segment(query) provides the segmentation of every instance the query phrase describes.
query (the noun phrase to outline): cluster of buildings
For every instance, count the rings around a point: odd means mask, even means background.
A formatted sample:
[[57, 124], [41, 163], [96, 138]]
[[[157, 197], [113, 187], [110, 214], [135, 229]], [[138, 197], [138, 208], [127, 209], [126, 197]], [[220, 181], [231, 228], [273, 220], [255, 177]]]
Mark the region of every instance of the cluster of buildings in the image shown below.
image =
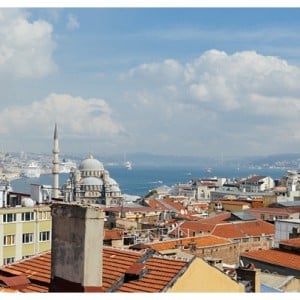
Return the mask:
[[129, 204], [124, 201], [118, 184], [100, 162], [91, 155], [80, 163], [78, 168], [72, 169], [68, 181], [60, 185], [59, 180], [59, 150], [57, 128], [55, 125], [53, 155], [53, 186], [32, 185], [30, 194], [15, 193], [6, 181], [0, 189], [0, 235], [2, 239], [0, 246], [0, 291], [9, 292], [228, 292], [236, 293], [253, 292], [300, 292], [300, 173], [290, 171], [277, 183], [271, 177], [254, 176], [236, 181], [220, 178], [197, 179], [185, 184], [178, 184], [170, 188], [166, 186], [159, 187], [134, 204]]

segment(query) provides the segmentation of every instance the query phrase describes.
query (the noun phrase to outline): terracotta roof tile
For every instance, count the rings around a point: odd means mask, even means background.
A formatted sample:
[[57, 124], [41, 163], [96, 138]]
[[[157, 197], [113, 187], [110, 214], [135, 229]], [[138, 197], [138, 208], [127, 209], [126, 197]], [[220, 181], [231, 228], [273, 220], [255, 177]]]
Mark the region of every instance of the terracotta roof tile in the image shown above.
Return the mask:
[[226, 200], [219, 200], [216, 202], [221, 202], [222, 204], [233, 205], [248, 205], [246, 206], [250, 207], [250, 205], [247, 201], [239, 200], [228, 200], [224, 199]]
[[283, 240], [278, 243], [280, 244], [290, 246], [294, 248], [299, 248], [300, 250], [300, 238], [291, 238], [293, 239]]
[[182, 230], [180, 231], [187, 237], [193, 235], [193, 233], [211, 232], [215, 226], [215, 224], [213, 224], [207, 223], [203, 221], [203, 222], [199, 220], [200, 221], [186, 221], [184, 222], [178, 227], [173, 230], [172, 233], [176, 235], [178, 234], [178, 230]]
[[220, 213], [219, 213], [214, 216], [209, 217], [205, 218], [206, 219], [201, 222], [205, 223], [218, 224], [222, 222], [227, 222], [225, 221], [231, 217], [231, 213], [229, 212], [222, 212]]
[[241, 238], [249, 236], [258, 236], [263, 234], [270, 235], [274, 235], [275, 231], [274, 225], [264, 221], [260, 220], [257, 220], [253, 221], [249, 221], [229, 223], [221, 224], [217, 224], [213, 231], [212, 230], [212, 234], [220, 237], [229, 238]]
[[[182, 268], [186, 267], [188, 263], [182, 260], [169, 259], [158, 257], [150, 257], [144, 262], [144, 266], [147, 271], [139, 280], [133, 280], [122, 284], [117, 291], [154, 292], [158, 292], [165, 288], [166, 285], [170, 283]], [[47, 252], [35, 257], [29, 258], [20, 262], [5, 266], [0, 270], [3, 276], [12, 274], [17, 275], [25, 274], [31, 283], [21, 290], [23, 292], [47, 292], [49, 287], [50, 280], [51, 260], [51, 253]], [[132, 266], [136, 265], [146, 252], [147, 250], [137, 252], [129, 250], [122, 250], [110, 247], [103, 247], [103, 286], [104, 290], [108, 290], [119, 281]]]
[[300, 270], [300, 255], [298, 254], [288, 252], [279, 250], [277, 249], [270, 249], [268, 250], [261, 250], [242, 253], [241, 256], [246, 257], [253, 259], [271, 264], [277, 265], [282, 267], [286, 267], [292, 269]]
[[1, 292], [8, 293], [17, 293], [18, 291], [14, 289], [5, 287], [0, 287], [0, 294]]
[[258, 208], [253, 208], [249, 209], [250, 214], [251, 212], [255, 213], [256, 212], [261, 213], [276, 214], [285, 215], [287, 216], [293, 212], [296, 212], [300, 210], [296, 208], [290, 208], [280, 207], [282, 208], [274, 207], [260, 207]]
[[[187, 265], [186, 261], [171, 259], [167, 259], [159, 257], [153, 257], [147, 259], [143, 266], [147, 269], [147, 273], [138, 281], [135, 280], [122, 284], [118, 291], [147, 292], [159, 292], [177, 275], [179, 271]], [[22, 292], [47, 292], [50, 281], [51, 259], [51, 254], [49, 251], [38, 256], [13, 264], [1, 268], [2, 274], [26, 274], [27, 278], [31, 280], [31, 284], [22, 289]], [[104, 247], [103, 252], [103, 286], [106, 291], [119, 280], [124, 275], [126, 271], [130, 270], [144, 254], [146, 250], [137, 252], [135, 251], [117, 249], [110, 247]]]
[[184, 210], [187, 208], [184, 206], [179, 202], [169, 198], [164, 198], [163, 201], [164, 202], [171, 206], [177, 210], [180, 211], [180, 210]]
[[121, 239], [123, 234], [123, 231], [118, 229], [115, 229], [111, 230], [104, 230], [104, 240], [114, 240]]
[[152, 199], [147, 199], [147, 202], [149, 206], [153, 209], [169, 210], [167, 206], [163, 205], [164, 204], [159, 201], [155, 199], [150, 198]]
[[177, 239], [159, 242], [148, 244], [151, 248], [156, 250], [157, 251], [162, 251], [166, 250], [175, 249], [177, 245], [181, 245], [185, 247], [188, 247], [190, 243], [194, 242], [195, 243], [197, 247], [205, 247], [215, 245], [222, 245], [232, 243], [227, 239], [226, 239], [210, 235], [206, 235], [208, 236], [204, 236], [188, 238]]
[[[141, 207], [124, 207], [125, 212], [141, 212], [141, 213], [145, 212], [160, 211], [161, 209], [159, 208], [155, 209], [151, 207], [139, 206]], [[103, 212], [104, 211], [121, 212], [121, 208], [120, 206], [118, 207], [107, 207], [103, 208]]]
[[241, 181], [244, 183], [254, 183], [259, 182], [263, 179], [267, 177], [265, 176], [260, 176], [256, 175], [251, 177], [250, 177], [244, 180]]

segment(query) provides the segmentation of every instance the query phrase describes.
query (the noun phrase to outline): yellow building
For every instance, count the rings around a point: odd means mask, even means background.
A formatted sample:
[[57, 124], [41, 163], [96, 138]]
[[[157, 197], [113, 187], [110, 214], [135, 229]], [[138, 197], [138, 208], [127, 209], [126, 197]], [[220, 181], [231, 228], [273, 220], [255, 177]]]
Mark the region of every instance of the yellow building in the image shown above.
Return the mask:
[[0, 208], [0, 234], [1, 238], [0, 251], [0, 266], [8, 264], [51, 249], [51, 210], [49, 205], [35, 205], [31, 207], [21, 206]]
[[175, 284], [166, 291], [170, 293], [179, 292], [189, 293], [188, 292], [196, 293], [200, 292], [205, 293], [222, 293], [226, 292], [233, 293], [245, 293], [245, 287], [240, 283], [232, 279], [226, 275], [218, 269], [211, 266], [205, 262], [201, 259], [195, 258], [192, 263], [186, 271], [175, 283]]

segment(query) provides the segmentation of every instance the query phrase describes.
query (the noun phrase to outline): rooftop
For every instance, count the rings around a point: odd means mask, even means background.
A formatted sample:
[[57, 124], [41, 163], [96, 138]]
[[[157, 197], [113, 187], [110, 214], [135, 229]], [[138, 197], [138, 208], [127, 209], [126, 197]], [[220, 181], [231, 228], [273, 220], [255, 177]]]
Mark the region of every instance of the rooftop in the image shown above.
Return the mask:
[[[142, 251], [122, 250], [110, 247], [103, 247], [103, 283], [102, 287], [104, 292], [162, 292], [175, 280], [182, 270], [188, 267], [189, 261], [180, 259], [166, 258], [154, 254], [154, 250], [146, 249]], [[24, 292], [48, 292], [50, 284], [51, 262], [51, 252], [49, 251], [28, 259], [12, 264], [6, 266], [0, 269], [0, 274], [8, 276], [17, 275], [21, 275], [25, 274], [30, 283], [20, 291]], [[125, 281], [125, 273], [133, 269], [137, 270], [136, 266], [143, 263], [143, 267], [146, 271], [144, 275], [139, 280]]]
[[151, 248], [157, 251], [162, 251], [171, 249], [175, 249], [177, 245], [181, 245], [185, 247], [188, 247], [190, 243], [195, 243], [197, 247], [204, 247], [229, 244], [232, 242], [227, 239], [222, 238], [211, 235], [210, 235], [205, 236], [188, 238], [175, 239], [148, 244]]
[[286, 251], [282, 251], [278, 249], [271, 249], [267, 250], [260, 250], [242, 253], [241, 256], [259, 261], [264, 262], [275, 265], [292, 269], [296, 270], [300, 270], [300, 258], [299, 254], [291, 253]]

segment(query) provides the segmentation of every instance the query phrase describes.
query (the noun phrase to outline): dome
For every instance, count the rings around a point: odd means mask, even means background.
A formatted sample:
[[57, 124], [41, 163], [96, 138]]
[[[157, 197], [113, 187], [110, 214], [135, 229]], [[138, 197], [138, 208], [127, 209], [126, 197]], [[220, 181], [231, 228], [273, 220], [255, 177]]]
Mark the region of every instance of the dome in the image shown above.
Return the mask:
[[120, 192], [120, 188], [119, 187], [114, 185], [114, 186], [111, 187], [111, 192]]
[[82, 171], [95, 171], [104, 170], [104, 167], [102, 163], [96, 159], [95, 160], [91, 154], [89, 158], [82, 161], [79, 166], [79, 170]]
[[33, 199], [29, 198], [23, 198], [21, 202], [22, 206], [28, 207], [32, 207], [34, 206], [34, 202]]
[[118, 185], [118, 184], [114, 179], [110, 177], [109, 180], [109, 184], [112, 185]]
[[102, 179], [101, 179], [94, 177], [88, 177], [86, 178], [85, 178], [80, 181], [80, 185], [97, 186], [102, 186], [103, 184], [103, 183]]

